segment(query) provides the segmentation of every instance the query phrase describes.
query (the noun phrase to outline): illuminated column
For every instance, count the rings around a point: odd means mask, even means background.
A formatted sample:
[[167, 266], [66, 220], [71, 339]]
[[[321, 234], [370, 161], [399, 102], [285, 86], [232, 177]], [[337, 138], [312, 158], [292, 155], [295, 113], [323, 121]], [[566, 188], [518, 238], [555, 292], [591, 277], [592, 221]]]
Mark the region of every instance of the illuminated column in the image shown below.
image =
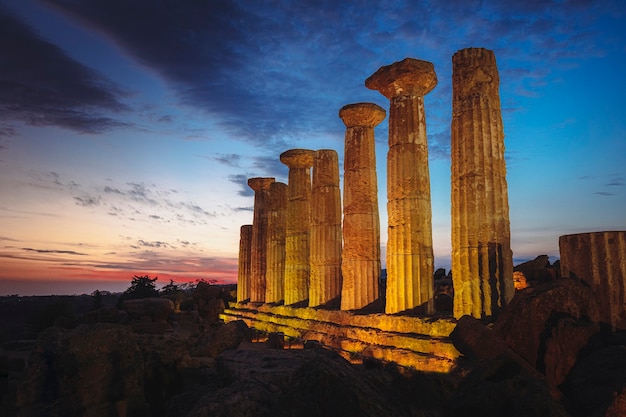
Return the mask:
[[266, 280], [266, 257], [268, 234], [268, 201], [270, 184], [274, 182], [275, 178], [257, 178], [248, 179], [248, 184], [255, 192], [252, 234], [251, 253], [251, 273], [250, 296], [250, 302], [265, 302]]
[[601, 322], [609, 324], [614, 332], [618, 329], [626, 330], [626, 231], [606, 231], [559, 236], [560, 262], [562, 276], [584, 280], [593, 290], [596, 295], [600, 310], [600, 316]]
[[380, 252], [380, 224], [379, 219], [374, 127], [383, 121], [386, 115], [385, 110], [373, 103], [357, 103], [346, 105], [340, 109], [339, 116], [346, 125], [344, 155], [343, 229], [342, 273], [341, 310], [351, 310], [363, 308], [378, 298], [378, 281], [381, 269]]
[[481, 48], [469, 48], [456, 52], [452, 58], [453, 68], [453, 90], [451, 140], [451, 206], [452, 270], [454, 293], [454, 316], [472, 315], [477, 318], [494, 317], [498, 312], [514, 295], [512, 252], [510, 246], [510, 231], [508, 197], [504, 151], [504, 137], [499, 94], [499, 77], [494, 52]]
[[253, 225], [243, 225], [240, 229], [240, 242], [239, 247], [238, 270], [237, 295], [237, 302], [243, 302], [250, 299], [250, 279], [251, 253], [252, 231]]
[[267, 273], [266, 271], [267, 283], [265, 297], [265, 303], [277, 303], [284, 299], [285, 246], [287, 193], [287, 185], [279, 182], [275, 182], [270, 185], [269, 193], [268, 216], [268, 235], [267, 258]]
[[323, 305], [340, 296], [341, 288], [341, 250], [342, 246], [341, 225], [341, 200], [339, 184], [339, 172], [337, 151], [324, 149], [315, 151], [313, 169], [311, 203], [310, 260], [309, 306], [314, 307]]
[[310, 169], [313, 165], [314, 151], [303, 149], [292, 149], [280, 154], [280, 161], [289, 167], [287, 199], [286, 246], [285, 270], [284, 305], [290, 305], [307, 300], [309, 296], [310, 248], [309, 246], [311, 186], [311, 178]]
[[431, 314], [434, 310], [432, 223], [427, 138], [424, 105], [424, 96], [436, 86], [437, 80], [432, 62], [407, 58], [402, 61], [382, 67], [365, 81], [366, 87], [377, 90], [390, 100], [389, 127], [389, 149], [387, 157], [388, 232], [387, 253], [387, 276], [386, 313], [393, 313], [414, 309], [423, 314]]

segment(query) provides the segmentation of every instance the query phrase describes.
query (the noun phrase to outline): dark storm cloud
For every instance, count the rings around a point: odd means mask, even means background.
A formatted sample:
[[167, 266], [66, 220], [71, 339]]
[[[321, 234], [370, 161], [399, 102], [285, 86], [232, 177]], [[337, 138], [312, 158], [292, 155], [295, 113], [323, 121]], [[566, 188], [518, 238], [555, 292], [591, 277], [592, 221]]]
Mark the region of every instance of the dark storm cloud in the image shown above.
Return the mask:
[[[84, 133], [99, 133], [115, 127], [125, 126], [122, 122], [116, 120], [109, 115], [127, 109], [118, 99], [122, 92], [102, 75], [74, 60], [58, 47], [44, 40], [29, 27], [17, 19], [0, 5], [0, 120], [18, 120], [34, 126], [58, 126]], [[1, 127], [0, 136], [13, 133], [11, 128]]]
[[[492, 2], [460, 0], [380, 3], [376, 1], [257, 1], [215, 0], [211, 1], [169, 0], [157, 2], [150, 0], [110, 0], [106, 1], [44, 0], [70, 16], [103, 33], [144, 65], [160, 74], [178, 94], [182, 102], [204, 109], [216, 117], [222, 128], [268, 149], [288, 149], [288, 141], [312, 139], [301, 134], [336, 134], [344, 129], [336, 113], [343, 104], [369, 100], [388, 108], [388, 101], [379, 94], [364, 88], [364, 80], [381, 66], [410, 56], [434, 61], [440, 81], [428, 110], [429, 126], [434, 134], [449, 130], [451, 57], [457, 50], [471, 46], [492, 48], [498, 57], [505, 94], [538, 95], [551, 76], [551, 72], [537, 69], [562, 67], [576, 60], [602, 54], [602, 46], [591, 41], [591, 33], [584, 29], [595, 19], [611, 11], [610, 5], [600, 11], [595, 1], [510, 1]], [[449, 137], [435, 135], [435, 145], [444, 150], [449, 147]], [[506, 105], [517, 108], [514, 99]]]

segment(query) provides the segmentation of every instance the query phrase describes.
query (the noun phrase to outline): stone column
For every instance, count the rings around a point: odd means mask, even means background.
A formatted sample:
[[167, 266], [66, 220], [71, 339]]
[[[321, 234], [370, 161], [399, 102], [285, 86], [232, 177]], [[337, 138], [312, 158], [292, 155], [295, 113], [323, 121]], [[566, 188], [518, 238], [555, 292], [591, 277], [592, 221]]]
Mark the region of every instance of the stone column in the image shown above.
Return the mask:
[[477, 48], [469, 48], [456, 52], [452, 58], [453, 68], [453, 92], [451, 138], [451, 204], [452, 272], [454, 292], [454, 316], [472, 315], [477, 318], [495, 317], [500, 309], [510, 301], [514, 293], [512, 254], [510, 246], [510, 231], [508, 197], [504, 151], [504, 137], [499, 95], [499, 76], [493, 51]]
[[600, 322], [610, 325], [613, 331], [618, 329], [626, 330], [626, 231], [606, 231], [559, 236], [559, 242], [561, 275], [584, 280], [595, 292], [600, 309]]
[[239, 246], [238, 269], [237, 296], [237, 302], [243, 302], [250, 299], [250, 286], [251, 270], [250, 272], [251, 259], [252, 225], [243, 225], [240, 229], [240, 241]]
[[287, 198], [286, 244], [284, 302], [285, 306], [305, 301], [309, 296], [310, 249], [309, 244], [310, 224], [311, 176], [310, 169], [313, 165], [314, 151], [303, 149], [292, 149], [280, 154], [280, 161], [289, 167]]
[[394, 313], [412, 309], [423, 314], [434, 313], [434, 299], [432, 231], [432, 221], [427, 141], [424, 104], [424, 96], [436, 86], [437, 80], [432, 62], [407, 58], [402, 61], [382, 67], [365, 81], [366, 87], [377, 90], [390, 100], [389, 129], [389, 149], [387, 160], [388, 229], [386, 313]]
[[339, 181], [338, 155], [336, 151], [328, 149], [323, 149], [315, 151], [313, 167], [311, 203], [310, 260], [309, 307], [315, 307], [326, 304], [339, 298], [341, 290], [341, 253], [342, 247], [341, 218], [342, 214]]
[[344, 155], [343, 227], [342, 275], [341, 310], [353, 310], [362, 308], [378, 299], [378, 282], [381, 270], [380, 251], [380, 223], [379, 219], [374, 127], [383, 121], [386, 115], [385, 110], [373, 103], [357, 103], [346, 105], [340, 109], [339, 116], [346, 125]]
[[265, 297], [265, 303], [277, 303], [284, 300], [285, 247], [286, 225], [287, 189], [287, 185], [280, 182], [275, 182], [270, 185], [269, 193], [268, 216], [268, 235], [267, 258], [267, 273], [266, 271], [267, 283]]
[[250, 296], [250, 302], [259, 303], [265, 302], [266, 280], [266, 257], [268, 234], [268, 201], [270, 184], [274, 182], [275, 178], [261, 178], [257, 177], [248, 179], [248, 185], [255, 191], [251, 251], [251, 273]]

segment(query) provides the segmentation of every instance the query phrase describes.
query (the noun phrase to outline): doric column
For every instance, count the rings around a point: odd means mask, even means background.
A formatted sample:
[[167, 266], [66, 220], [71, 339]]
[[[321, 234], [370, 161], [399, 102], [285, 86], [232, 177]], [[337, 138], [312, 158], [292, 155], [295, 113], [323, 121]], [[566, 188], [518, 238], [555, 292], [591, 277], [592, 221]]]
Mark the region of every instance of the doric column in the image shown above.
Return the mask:
[[365, 81], [366, 87], [377, 90], [390, 100], [389, 127], [389, 151], [387, 157], [387, 173], [388, 221], [386, 313], [393, 313], [413, 309], [425, 315], [434, 312], [432, 221], [427, 141], [424, 104], [424, 96], [436, 86], [437, 80], [432, 62], [407, 58], [402, 61], [382, 67]]
[[315, 152], [313, 167], [311, 203], [310, 262], [309, 307], [314, 307], [326, 304], [331, 301], [339, 298], [341, 289], [341, 251], [342, 247], [341, 224], [341, 198], [339, 184], [339, 177], [338, 156], [336, 150], [322, 149]]
[[265, 303], [276, 303], [284, 300], [285, 247], [286, 227], [287, 184], [279, 182], [275, 182], [270, 185], [269, 193], [268, 216], [268, 235], [267, 258], [267, 270], [266, 274], [267, 280], [265, 299]]
[[341, 302], [341, 310], [351, 310], [363, 308], [377, 299], [379, 295], [378, 282], [381, 270], [380, 249], [380, 223], [379, 219], [374, 127], [383, 121], [386, 115], [385, 110], [373, 103], [356, 103], [346, 105], [340, 109], [339, 116], [346, 125], [344, 155], [343, 225], [342, 277]]
[[284, 305], [290, 305], [307, 300], [309, 296], [310, 250], [309, 244], [310, 226], [311, 175], [310, 170], [313, 164], [314, 151], [303, 149], [292, 149], [280, 154], [280, 161], [289, 167], [287, 199], [286, 247], [285, 270]]
[[499, 77], [494, 52], [480, 48], [469, 48], [456, 52], [452, 58], [453, 68], [453, 92], [451, 138], [451, 210], [452, 270], [454, 293], [454, 316], [472, 315], [477, 318], [495, 317], [499, 311], [514, 295], [512, 252], [510, 246], [510, 231], [508, 197], [504, 151], [504, 137], [499, 94]]
[[240, 229], [240, 239], [239, 248], [238, 267], [237, 298], [237, 302], [243, 302], [250, 299], [251, 257], [252, 225], [242, 225]]
[[590, 285], [596, 295], [600, 310], [600, 316], [601, 322], [610, 325], [613, 331], [618, 329], [626, 330], [626, 231], [606, 231], [559, 236], [560, 262], [561, 273], [563, 277], [569, 277], [583, 280]]
[[251, 251], [251, 271], [250, 302], [265, 302], [266, 280], [266, 257], [268, 234], [268, 201], [270, 184], [274, 182], [275, 178], [261, 178], [257, 177], [248, 179], [248, 185], [255, 191]]

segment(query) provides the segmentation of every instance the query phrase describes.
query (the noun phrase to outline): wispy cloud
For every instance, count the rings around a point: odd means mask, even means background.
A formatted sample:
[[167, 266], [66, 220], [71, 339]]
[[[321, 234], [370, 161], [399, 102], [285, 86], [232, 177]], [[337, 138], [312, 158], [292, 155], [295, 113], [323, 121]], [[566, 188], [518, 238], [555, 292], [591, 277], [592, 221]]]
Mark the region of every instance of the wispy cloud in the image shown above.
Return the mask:
[[[0, 5], [0, 26], [4, 32], [0, 39], [0, 56], [4, 57], [0, 82], [0, 121], [19, 121], [35, 126], [59, 126], [84, 133], [99, 133], [110, 129], [127, 125], [116, 118], [115, 114], [128, 109], [121, 101], [121, 97], [124, 93], [118, 86], [96, 71], [83, 65], [70, 57], [59, 47], [43, 39], [29, 27], [20, 21]], [[7, 136], [14, 134], [14, 130], [9, 127], [1, 127], [0, 135]]]
[[622, 177], [615, 177], [617, 178], [613, 178], [605, 185], [608, 186], [624, 186], [624, 178]]
[[249, 187], [247, 182], [248, 180], [248, 176], [241, 174], [237, 175], [229, 175], [228, 180], [233, 183], [240, 187], [237, 193], [241, 196], [247, 197], [254, 196], [254, 191]]
[[219, 155], [213, 158], [213, 159], [222, 164], [227, 166], [234, 167], [238, 167], [241, 157], [239, 154], [219, 154]]
[[616, 194], [614, 193], [604, 191], [594, 192], [595, 195], [604, 196], [612, 196]]
[[54, 250], [42, 249], [26, 248], [22, 248], [22, 250], [31, 252], [35, 252], [41, 254], [56, 254], [73, 255], [86, 256], [89, 254], [68, 250]]

